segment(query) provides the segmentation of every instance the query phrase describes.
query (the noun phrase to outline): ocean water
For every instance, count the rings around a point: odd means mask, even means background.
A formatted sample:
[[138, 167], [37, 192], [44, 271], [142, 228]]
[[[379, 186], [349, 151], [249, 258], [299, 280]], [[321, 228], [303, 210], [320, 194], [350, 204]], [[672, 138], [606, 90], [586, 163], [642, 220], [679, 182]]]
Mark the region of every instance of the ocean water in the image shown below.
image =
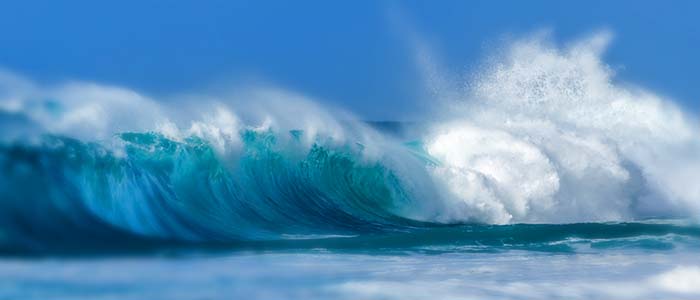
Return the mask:
[[700, 295], [700, 184], [700, 122], [667, 99], [644, 88], [617, 82], [611, 69], [600, 60], [609, 35], [602, 33], [560, 48], [540, 38], [517, 41], [465, 83], [452, 85], [448, 75], [436, 76], [434, 100], [418, 122], [367, 122], [302, 95], [270, 87], [258, 87], [229, 95], [189, 95], [171, 99], [152, 99], [129, 89], [77, 82], [45, 87], [11, 74], [0, 74], [0, 299], [608, 299], [697, 299]]
[[[123, 143], [118, 154], [100, 144], [55, 136], [42, 136], [38, 141], [3, 145], [0, 150], [2, 205], [0, 228], [0, 299], [492, 299], [696, 299], [700, 294], [700, 226], [694, 218], [643, 218], [607, 221], [518, 223], [445, 218], [432, 197], [428, 206], [412, 195], [394, 169], [372, 161], [358, 161], [352, 151], [363, 151], [359, 145], [328, 148], [313, 144], [305, 155], [273, 153], [276, 137], [269, 132], [241, 132], [245, 148], [239, 162], [223, 162], [207, 140], [192, 137], [178, 142], [157, 133], [125, 133], [114, 137]], [[440, 164], [416, 142], [406, 142], [407, 158], [429, 170]], [[291, 132], [289, 143], [300, 143], [303, 132]], [[395, 135], [399, 124], [377, 124]]]
[[697, 299], [699, 292], [697, 282], [700, 272], [698, 257], [695, 252], [672, 251], [656, 252], [626, 250], [622, 251], [579, 253], [548, 253], [525, 251], [511, 251], [500, 253], [426, 253], [405, 251], [401, 253], [340, 253], [317, 249], [291, 252], [251, 252], [210, 254], [182, 257], [169, 255], [80, 259], [3, 259], [0, 263], [0, 297], [6, 299], [282, 299], [579, 299]]
[[365, 236], [321, 237], [244, 245], [192, 245], [188, 247], [164, 245], [133, 249], [121, 253], [97, 252], [85, 253], [86, 248], [77, 248], [68, 255], [30, 256], [13, 255], [0, 260], [0, 299], [352, 299], [696, 299], [700, 293], [698, 282], [700, 278], [700, 227], [694, 225], [651, 222], [640, 223], [581, 224], [559, 225], [505, 225], [499, 226], [467, 225]]

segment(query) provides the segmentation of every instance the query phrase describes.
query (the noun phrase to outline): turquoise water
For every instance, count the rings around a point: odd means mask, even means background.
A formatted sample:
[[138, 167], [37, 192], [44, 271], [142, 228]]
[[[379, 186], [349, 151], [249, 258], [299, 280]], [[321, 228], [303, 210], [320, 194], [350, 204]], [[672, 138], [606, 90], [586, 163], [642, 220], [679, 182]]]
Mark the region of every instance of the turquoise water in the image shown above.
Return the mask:
[[241, 132], [243, 145], [232, 161], [218, 153], [207, 141], [194, 137], [176, 141], [156, 133], [126, 133], [116, 136], [120, 146], [118, 151], [97, 143], [87, 143], [64, 137], [44, 136], [39, 143], [13, 143], [0, 146], [1, 184], [0, 251], [9, 255], [28, 256], [92, 254], [151, 251], [166, 249], [310, 249], [319, 248], [343, 251], [389, 251], [484, 252], [508, 250], [530, 250], [550, 252], [575, 252], [580, 243], [601, 249], [610, 248], [669, 249], [694, 246], [700, 236], [700, 229], [692, 220], [680, 221], [658, 219], [609, 222], [518, 224], [487, 224], [465, 220], [442, 220], [439, 215], [445, 204], [416, 189], [420, 180], [428, 178], [427, 170], [440, 163], [423, 151], [419, 143], [405, 143], [402, 163], [417, 165], [421, 171], [408, 177], [386, 161], [363, 159], [364, 146], [357, 144], [333, 144], [332, 140], [315, 142], [307, 146], [300, 145], [304, 132], [293, 130], [282, 143], [278, 134], [252, 131]]
[[[365, 146], [318, 141], [307, 147], [299, 147], [304, 132], [291, 132], [284, 143], [273, 133], [248, 131], [241, 135], [244, 145], [230, 162], [206, 141], [195, 137], [177, 141], [156, 133], [126, 133], [118, 135], [119, 149], [59, 136], [45, 136], [37, 143], [11, 143], [0, 146], [1, 183], [0, 220], [0, 299], [482, 299], [696, 299], [700, 292], [694, 285], [700, 277], [700, 225], [689, 219], [654, 219], [608, 222], [519, 224], [490, 224], [460, 221], [440, 222], [435, 216], [414, 214], [430, 210], [431, 199], [418, 198], [413, 185], [392, 166], [381, 161], [360, 159]], [[441, 164], [424, 151], [420, 142], [405, 142], [405, 161], [427, 169]]]

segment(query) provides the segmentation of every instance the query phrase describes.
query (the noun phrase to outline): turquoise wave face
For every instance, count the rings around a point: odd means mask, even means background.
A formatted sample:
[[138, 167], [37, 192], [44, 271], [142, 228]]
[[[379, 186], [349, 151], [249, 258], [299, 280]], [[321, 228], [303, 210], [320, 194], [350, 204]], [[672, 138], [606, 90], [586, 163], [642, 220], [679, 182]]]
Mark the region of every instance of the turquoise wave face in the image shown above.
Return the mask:
[[[292, 131], [284, 141], [274, 133], [248, 130], [241, 133], [241, 147], [230, 153], [218, 153], [208, 141], [195, 137], [177, 141], [156, 133], [124, 133], [117, 136], [119, 146], [108, 148], [102, 145], [58, 136], [47, 136], [35, 144], [21, 143], [5, 144], [0, 147], [0, 250], [12, 253], [32, 253], [138, 249], [164, 246], [213, 245], [247, 248], [264, 247], [278, 248], [317, 247], [342, 249], [383, 248], [410, 248], [470, 251], [504, 248], [523, 248], [553, 251], [571, 250], [576, 243], [584, 243], [592, 247], [620, 247], [633, 246], [661, 248], [696, 242], [700, 236], [700, 229], [691, 225], [621, 223], [617, 224], [531, 225], [493, 226], [489, 225], [436, 223], [413, 217], [435, 199], [418, 199], [414, 185], [380, 160], [364, 158], [364, 146], [357, 144], [348, 145], [318, 140], [308, 145], [301, 141], [304, 132]], [[403, 163], [430, 166], [438, 163], [423, 151], [419, 142], [405, 144], [405, 150], [413, 157]]]
[[360, 232], [375, 232], [417, 223], [401, 216], [401, 211], [409, 207], [412, 200], [392, 171], [377, 162], [360, 162], [361, 146], [324, 147], [319, 142], [303, 148], [299, 139], [301, 132], [290, 132], [291, 140], [282, 145], [271, 132], [246, 131], [241, 134], [243, 147], [229, 160], [216, 152], [208, 142], [196, 137], [175, 141], [155, 133], [125, 133], [118, 136], [123, 153], [116, 153], [98, 144], [60, 137], [45, 137], [39, 145], [14, 144], [3, 145], [0, 151], [3, 234], [6, 243], [29, 245], [64, 236], [69, 239], [77, 235], [98, 236], [117, 232], [137, 238], [195, 242], [261, 240], [278, 239], [283, 235], [316, 234], [346, 234]]

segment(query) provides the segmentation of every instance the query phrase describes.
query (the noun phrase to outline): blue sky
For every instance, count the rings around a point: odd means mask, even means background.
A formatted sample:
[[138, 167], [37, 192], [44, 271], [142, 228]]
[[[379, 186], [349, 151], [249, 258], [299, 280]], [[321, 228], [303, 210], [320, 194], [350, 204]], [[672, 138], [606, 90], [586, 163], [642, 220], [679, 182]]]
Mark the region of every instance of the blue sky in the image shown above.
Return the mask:
[[700, 111], [700, 80], [697, 75], [700, 65], [700, 22], [697, 18], [700, 2], [693, 1], [293, 1], [47, 1], [4, 1], [0, 6], [0, 67], [44, 83], [75, 79], [125, 86], [165, 99], [169, 95], [250, 81], [263, 81], [301, 92], [349, 109], [368, 119], [400, 119], [413, 114], [421, 107], [415, 103], [422, 97], [420, 72], [415, 63], [412, 46], [405, 38], [406, 33], [395, 22], [397, 14], [420, 33], [449, 69], [460, 72], [476, 67], [503, 37], [525, 35], [541, 29], [551, 29], [556, 41], [568, 41], [600, 29], [609, 29], [616, 35], [604, 59], [616, 69], [619, 79], [635, 83], [672, 97], [690, 110]]

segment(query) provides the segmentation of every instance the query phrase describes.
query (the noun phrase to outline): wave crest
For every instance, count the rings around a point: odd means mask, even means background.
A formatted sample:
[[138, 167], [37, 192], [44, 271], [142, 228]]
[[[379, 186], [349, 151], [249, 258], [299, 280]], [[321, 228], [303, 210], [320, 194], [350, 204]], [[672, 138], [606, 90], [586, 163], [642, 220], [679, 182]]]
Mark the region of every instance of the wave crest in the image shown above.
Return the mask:
[[559, 49], [541, 37], [515, 42], [504, 55], [482, 70], [461, 96], [449, 92], [452, 107], [433, 121], [400, 125], [413, 129], [389, 132], [355, 120], [352, 116], [319, 105], [302, 96], [275, 90], [242, 93], [237, 101], [225, 101], [220, 97], [187, 97], [171, 102], [157, 101], [125, 89], [75, 83], [47, 89], [3, 74], [0, 128], [9, 133], [0, 139], [0, 210], [5, 240], [28, 245], [60, 233], [80, 231], [91, 237], [112, 234], [185, 241], [268, 240], [287, 236], [351, 234], [458, 223], [561, 223], [638, 220], [653, 217], [696, 217], [700, 207], [700, 186], [694, 183], [700, 175], [700, 140], [696, 120], [665, 99], [650, 92], [615, 82], [612, 70], [600, 60], [608, 38], [604, 33]]

